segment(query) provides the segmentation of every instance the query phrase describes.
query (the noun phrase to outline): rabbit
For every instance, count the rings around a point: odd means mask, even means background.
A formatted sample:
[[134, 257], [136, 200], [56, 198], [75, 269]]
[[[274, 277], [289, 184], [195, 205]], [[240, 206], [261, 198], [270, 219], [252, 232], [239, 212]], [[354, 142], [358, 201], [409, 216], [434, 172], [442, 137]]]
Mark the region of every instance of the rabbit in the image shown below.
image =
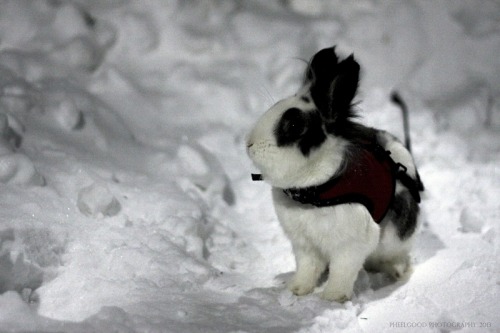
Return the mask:
[[[290, 239], [296, 263], [296, 271], [287, 286], [295, 295], [306, 295], [314, 291], [323, 273], [329, 273], [320, 297], [326, 300], [344, 302], [352, 298], [355, 281], [361, 269], [386, 272], [397, 280], [407, 276], [411, 270], [409, 256], [418, 222], [420, 194], [424, 189], [410, 151], [396, 137], [385, 131], [365, 126], [354, 120], [356, 115], [352, 104], [358, 87], [360, 67], [352, 54], [341, 61], [337, 56], [335, 46], [318, 51], [308, 63], [302, 87], [294, 95], [279, 101], [259, 118], [247, 138], [247, 155], [262, 174], [252, 175], [255, 180], [264, 180], [272, 186], [272, 198], [277, 217], [286, 235]], [[395, 94], [392, 99], [402, 105], [402, 100]]]

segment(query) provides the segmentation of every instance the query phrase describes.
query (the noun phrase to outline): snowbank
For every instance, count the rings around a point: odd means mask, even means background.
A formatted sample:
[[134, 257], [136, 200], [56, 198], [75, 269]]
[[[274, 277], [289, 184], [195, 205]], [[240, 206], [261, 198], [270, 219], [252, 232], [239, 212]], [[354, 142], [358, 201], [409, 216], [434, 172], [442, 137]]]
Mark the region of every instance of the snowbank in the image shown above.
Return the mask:
[[[95, 1], [7, 0], [0, 3], [0, 332], [213, 332], [452, 331], [496, 331], [500, 327], [498, 297], [498, 257], [500, 166], [500, 7], [496, 1], [443, 1], [423, 2], [290, 0], [286, 1]], [[305, 60], [321, 48], [335, 44], [344, 55], [353, 52], [364, 68], [360, 99], [365, 122], [401, 135], [399, 112], [386, 99], [390, 90], [397, 87], [410, 104], [414, 153], [427, 189], [423, 205], [422, 225], [414, 253], [414, 272], [409, 281], [394, 283], [379, 274], [359, 273], [353, 300], [344, 304], [323, 302], [315, 294], [297, 298], [283, 287], [295, 268], [290, 246], [280, 229], [272, 210], [268, 185], [252, 183], [248, 174], [254, 171], [244, 152], [244, 136], [258, 116], [279, 99], [294, 92], [300, 82]]]

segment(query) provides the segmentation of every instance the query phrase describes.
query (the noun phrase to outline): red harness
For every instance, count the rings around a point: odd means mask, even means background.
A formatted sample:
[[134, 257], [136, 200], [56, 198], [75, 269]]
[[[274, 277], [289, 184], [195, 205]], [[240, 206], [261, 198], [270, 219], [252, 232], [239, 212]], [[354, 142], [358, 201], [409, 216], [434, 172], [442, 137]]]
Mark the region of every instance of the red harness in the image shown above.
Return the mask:
[[375, 222], [378, 223], [384, 218], [394, 198], [398, 166], [384, 149], [377, 145], [375, 146], [366, 146], [360, 149], [354, 157], [349, 159], [342, 172], [338, 174], [322, 185], [299, 189], [287, 189], [283, 191], [293, 199], [302, 203], [308, 203], [320, 207], [349, 203], [358, 203], [362, 204], [367, 208]]
[[[361, 146], [354, 156], [348, 159], [341, 173], [335, 175], [324, 184], [305, 188], [297, 188], [285, 189], [284, 193], [292, 199], [302, 203], [322, 207], [350, 203], [360, 203], [366, 207], [376, 223], [380, 223], [387, 213], [393, 201], [395, 195], [396, 179], [400, 179], [408, 188], [416, 201], [420, 202], [419, 190], [413, 190], [414, 182], [406, 173], [406, 167], [396, 162], [390, 157], [390, 153], [377, 144]], [[260, 175], [252, 175], [253, 180], [261, 180]]]

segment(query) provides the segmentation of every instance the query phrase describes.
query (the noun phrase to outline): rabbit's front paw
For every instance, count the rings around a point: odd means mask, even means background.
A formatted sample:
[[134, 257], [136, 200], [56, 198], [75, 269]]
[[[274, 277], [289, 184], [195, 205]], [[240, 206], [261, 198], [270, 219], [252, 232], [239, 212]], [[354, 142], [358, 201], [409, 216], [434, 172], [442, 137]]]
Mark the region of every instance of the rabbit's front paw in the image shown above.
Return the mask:
[[343, 303], [351, 299], [350, 293], [347, 293], [340, 290], [336, 290], [326, 289], [321, 293], [320, 297], [324, 300], [330, 301], [334, 301], [339, 303]]
[[314, 282], [308, 281], [303, 280], [305, 279], [300, 279], [296, 277], [294, 277], [288, 284], [288, 289], [294, 294], [298, 296], [300, 296], [305, 295], [310, 293], [314, 290], [315, 286], [315, 280]]

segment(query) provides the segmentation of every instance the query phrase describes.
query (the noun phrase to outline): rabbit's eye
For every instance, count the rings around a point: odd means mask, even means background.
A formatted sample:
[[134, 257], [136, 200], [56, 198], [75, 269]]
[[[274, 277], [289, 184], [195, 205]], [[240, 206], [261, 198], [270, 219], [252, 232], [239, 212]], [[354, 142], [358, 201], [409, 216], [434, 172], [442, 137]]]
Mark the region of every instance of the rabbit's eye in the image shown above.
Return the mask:
[[300, 137], [304, 133], [305, 127], [305, 118], [301, 110], [293, 108], [286, 111], [283, 116], [283, 128], [290, 136], [295, 137]]
[[274, 130], [274, 134], [276, 138], [278, 146], [286, 146], [297, 145], [304, 156], [308, 156], [312, 150], [320, 146], [326, 138], [326, 136], [322, 128], [322, 121], [320, 115], [316, 112], [311, 111], [305, 112], [297, 108], [290, 108], [283, 113]]
[[277, 140], [279, 146], [295, 143], [306, 131], [306, 116], [300, 109], [296, 108], [291, 108], [284, 112], [278, 124], [276, 130]]

